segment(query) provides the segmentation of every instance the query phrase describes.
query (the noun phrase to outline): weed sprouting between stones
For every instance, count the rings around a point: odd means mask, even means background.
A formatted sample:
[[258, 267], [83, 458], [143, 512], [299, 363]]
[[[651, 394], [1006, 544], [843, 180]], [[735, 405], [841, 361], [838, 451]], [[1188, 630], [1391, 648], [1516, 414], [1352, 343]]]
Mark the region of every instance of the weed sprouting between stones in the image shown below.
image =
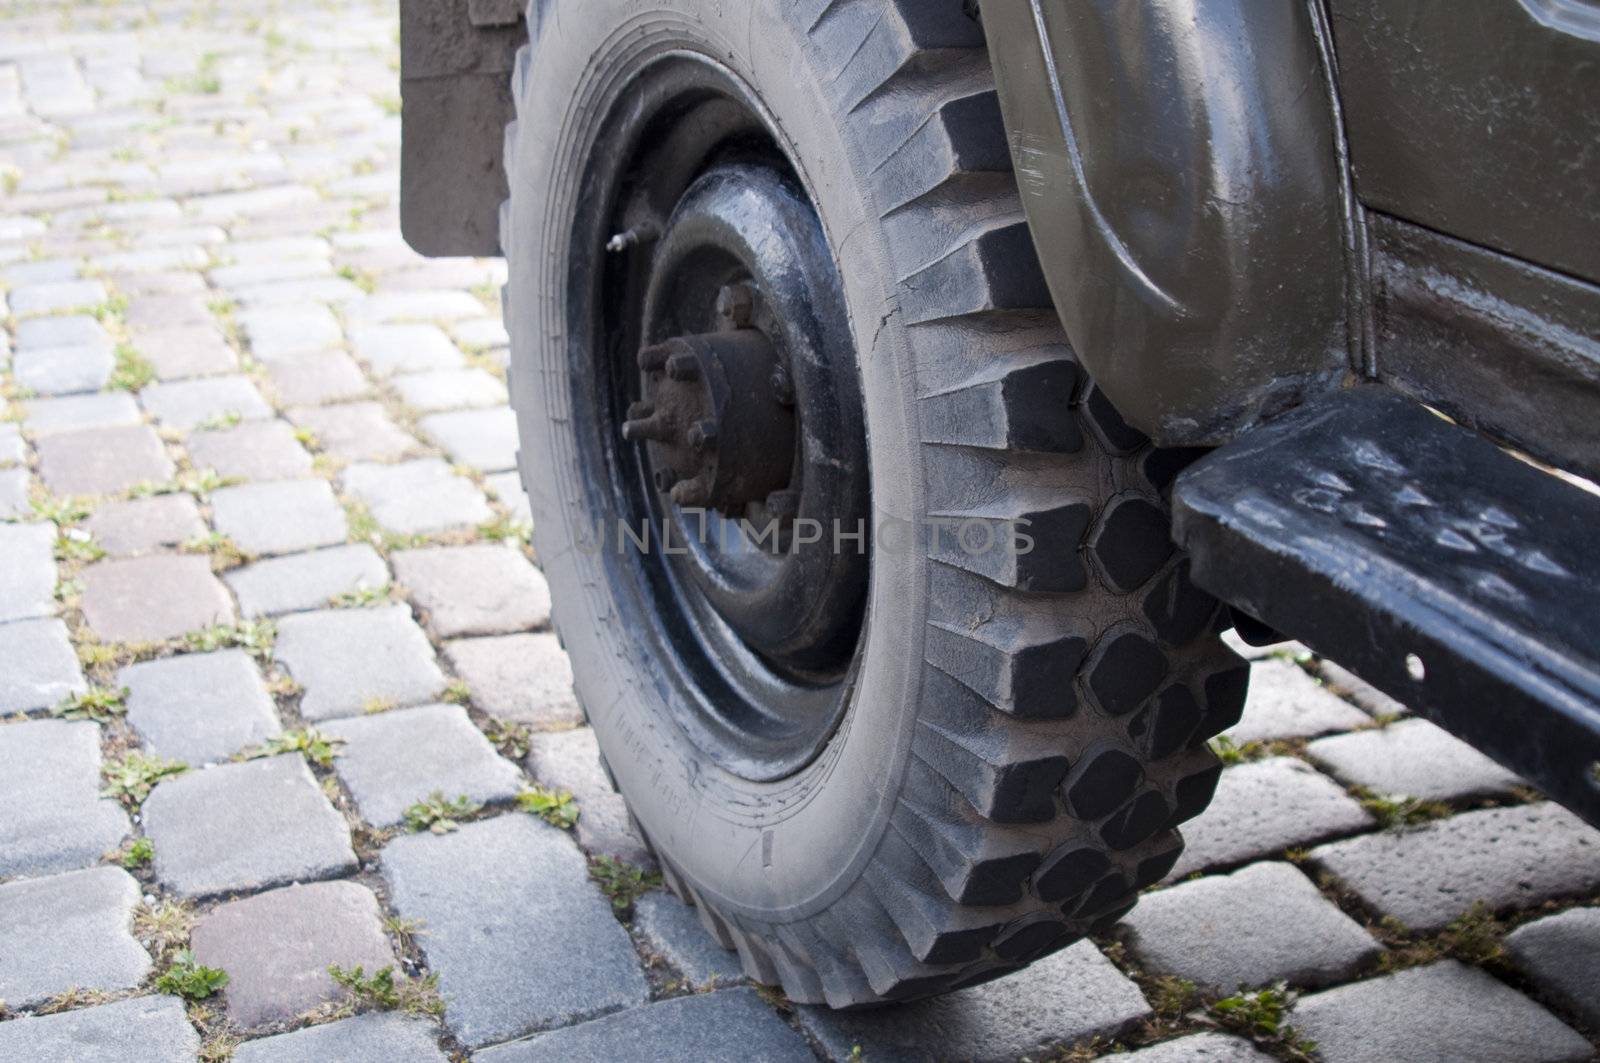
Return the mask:
[[387, 966], [368, 976], [360, 965], [347, 969], [333, 963], [328, 968], [329, 976], [351, 996], [352, 1003], [384, 1010], [398, 1010], [414, 1015], [437, 1015], [443, 1012], [444, 1003], [437, 990], [437, 974], [416, 978], [397, 977], [394, 966]]
[[240, 648], [263, 660], [270, 658], [276, 635], [276, 626], [272, 621], [263, 619], [228, 625], [216, 625], [187, 633], [183, 638], [184, 644], [191, 650], [198, 652], [208, 652], [231, 648]]
[[107, 384], [112, 389], [133, 392], [137, 392], [155, 380], [155, 368], [130, 344], [125, 342], [117, 345], [115, 352], [115, 368]]
[[105, 550], [94, 542], [92, 535], [83, 529], [75, 528], [67, 528], [60, 533], [54, 546], [54, 556], [58, 561], [88, 563], [102, 559], [106, 554]]
[[1449, 816], [1452, 811], [1447, 804], [1434, 800], [1426, 800], [1406, 795], [1377, 793], [1358, 786], [1352, 791], [1365, 809], [1385, 828], [1397, 830], [1419, 825]]
[[550, 824], [569, 831], [576, 823], [580, 814], [580, 809], [569, 792], [548, 789], [535, 784], [519, 792], [516, 799], [519, 808], [526, 813], [538, 816]]
[[204, 1000], [223, 989], [229, 983], [229, 976], [223, 970], [198, 964], [189, 949], [181, 949], [176, 953], [167, 969], [155, 979], [153, 986], [160, 992], [176, 995], [188, 1001]]
[[330, 608], [364, 608], [386, 603], [390, 600], [392, 587], [388, 583], [375, 587], [364, 587], [334, 595], [327, 601]]
[[1297, 997], [1284, 986], [1280, 985], [1249, 992], [1241, 992], [1215, 1001], [1208, 1008], [1209, 1015], [1219, 1026], [1247, 1037], [1259, 1044], [1275, 1048], [1289, 1059], [1312, 1061], [1315, 1043], [1301, 1037], [1294, 1027], [1284, 1021], [1285, 1015]]
[[220, 532], [213, 531], [187, 540], [181, 544], [180, 551], [184, 553], [208, 555], [213, 571], [220, 572], [236, 568], [255, 560], [254, 556], [245, 552], [228, 536]]
[[646, 892], [661, 887], [663, 880], [659, 872], [649, 872], [609, 856], [597, 856], [589, 862], [589, 874], [610, 900], [615, 911], [625, 917], [631, 913], [635, 901]]
[[444, 834], [458, 829], [460, 819], [474, 814], [483, 808], [481, 804], [472, 800], [465, 795], [459, 795], [453, 800], [447, 799], [441, 791], [435, 790], [424, 800], [413, 804], [404, 810], [403, 814], [407, 827], [414, 832], [426, 830], [435, 834]]
[[72, 720], [91, 720], [101, 724], [126, 714], [125, 700], [129, 692], [127, 687], [116, 687], [91, 686], [84, 692], [70, 696], [51, 710], [51, 715], [58, 718]]
[[330, 767], [334, 759], [342, 754], [340, 748], [347, 741], [342, 737], [327, 735], [312, 726], [286, 731], [265, 741], [253, 749], [238, 756], [239, 760], [256, 759], [288, 753], [300, 753], [313, 763], [321, 767]]
[[188, 765], [183, 762], [146, 754], [132, 749], [120, 759], [106, 763], [103, 768], [103, 777], [106, 784], [101, 792], [103, 796], [118, 798], [131, 809], [136, 809], [149, 795], [152, 788], [164, 779], [174, 778], [188, 771]]
[[154, 844], [148, 837], [132, 838], [120, 848], [104, 854], [106, 859], [113, 861], [126, 870], [132, 872], [147, 867], [152, 863], [155, 850]]
[[[528, 756], [531, 747], [532, 731], [526, 724], [490, 718], [482, 730], [491, 744], [504, 756], [514, 761], [520, 761]], [[465, 693], [465, 684], [461, 683], [462, 687]]]

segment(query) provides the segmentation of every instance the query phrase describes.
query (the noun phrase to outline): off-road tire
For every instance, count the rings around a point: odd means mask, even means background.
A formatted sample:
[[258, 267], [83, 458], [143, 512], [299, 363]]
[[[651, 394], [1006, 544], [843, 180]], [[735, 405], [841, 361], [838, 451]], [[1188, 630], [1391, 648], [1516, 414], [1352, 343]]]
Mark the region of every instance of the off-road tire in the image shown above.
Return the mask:
[[[1219, 608], [1188, 581], [1186, 560], [1170, 545], [1165, 491], [1183, 456], [1155, 450], [1122, 420], [1077, 366], [1051, 307], [1020, 205], [982, 33], [960, 0], [535, 1], [513, 83], [518, 117], [506, 133], [511, 198], [502, 213], [513, 387], [537, 552], [553, 588], [554, 618], [608, 766], [675, 889], [754, 980], [780, 985], [791, 1000], [845, 1006], [930, 995], [994, 978], [1113, 923], [1174, 866], [1182, 845], [1177, 826], [1206, 807], [1221, 771], [1205, 740], [1239, 718], [1248, 668], [1218, 642]], [[702, 758], [662, 711], [647, 647], [629, 633], [622, 601], [572, 539], [574, 521], [591, 518], [578, 462], [582, 394], [563, 307], [580, 160], [600, 89], [640, 50], [692, 42], [753, 86], [787, 139], [839, 261], [867, 406], [875, 512], [985, 519], [1003, 530], [1027, 520], [1033, 553], [974, 557], [946, 544], [909, 559], [875, 558], [860, 690], [827, 750], [790, 782], [743, 786]]]

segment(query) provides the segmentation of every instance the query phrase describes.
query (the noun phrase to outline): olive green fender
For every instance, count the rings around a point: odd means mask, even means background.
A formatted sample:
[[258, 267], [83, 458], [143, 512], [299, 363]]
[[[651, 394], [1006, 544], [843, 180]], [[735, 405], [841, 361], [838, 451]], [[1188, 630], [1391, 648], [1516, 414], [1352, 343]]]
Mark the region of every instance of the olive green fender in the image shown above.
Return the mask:
[[982, 0], [981, 8], [1021, 195], [1055, 304], [1078, 356], [1124, 417], [1163, 445], [1215, 445], [1313, 393], [1337, 387], [1361, 364], [1364, 256], [1348, 178], [1323, 12], [1315, 0]]

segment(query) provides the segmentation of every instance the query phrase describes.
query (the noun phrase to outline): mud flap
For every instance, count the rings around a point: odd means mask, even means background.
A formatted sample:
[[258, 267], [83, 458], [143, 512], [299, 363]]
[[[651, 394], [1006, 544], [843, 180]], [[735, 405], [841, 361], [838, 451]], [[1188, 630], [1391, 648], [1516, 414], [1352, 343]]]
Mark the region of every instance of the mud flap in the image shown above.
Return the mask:
[[510, 82], [517, 49], [527, 38], [520, 0], [401, 0], [401, 90], [402, 98], [401, 229], [409, 246], [428, 256], [499, 255], [497, 213], [508, 192], [502, 160], [504, 127], [513, 115]]

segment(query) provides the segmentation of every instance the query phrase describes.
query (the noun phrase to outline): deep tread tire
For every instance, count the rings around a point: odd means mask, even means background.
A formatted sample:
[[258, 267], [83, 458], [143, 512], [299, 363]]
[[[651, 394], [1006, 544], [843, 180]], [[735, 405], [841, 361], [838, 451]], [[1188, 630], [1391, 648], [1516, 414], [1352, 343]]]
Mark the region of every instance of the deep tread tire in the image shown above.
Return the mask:
[[[641, 733], [670, 744], [645, 705], [629, 708], [617, 671], [644, 667], [591, 629], [608, 607], [559, 534], [576, 496], [567, 467], [560, 332], [561, 204], [571, 203], [569, 145], [587, 116], [573, 94], [584, 86], [570, 26], [556, 40], [563, 0], [536, 0], [528, 20], [535, 37], [516, 63], [517, 120], [506, 131], [512, 201], [502, 213], [517, 407], [538, 550], [556, 591], [556, 616], [607, 758], [676, 891], [721, 944], [737, 950], [747, 974], [801, 1001], [850, 1006], [929, 995], [991, 979], [1111, 924], [1174, 865], [1182, 844], [1176, 828], [1209, 801], [1220, 769], [1204, 741], [1239, 716], [1246, 668], [1217, 641], [1218, 606], [1189, 583], [1186, 562], [1168, 543], [1163, 490], [1177, 462], [1161, 460], [1082, 374], [1056, 322], [1018, 200], [981, 31], [958, 0], [813, 0], [761, 6], [762, 36], [780, 39], [793, 65], [779, 72], [845, 147], [830, 167], [821, 215], [833, 241], [871, 246], [845, 263], [851, 314], [860, 349], [908, 368], [897, 379], [916, 394], [877, 395], [905, 406], [912, 436], [897, 459], [923, 514], [1026, 528], [1037, 544], [1029, 555], [978, 557], [935, 545], [917, 563], [923, 585], [905, 609], [923, 620], [899, 639], [915, 677], [910, 700], [888, 708], [909, 726], [899, 747], [876, 749], [890, 792], [874, 807], [863, 790], [860, 831], [872, 843], [824, 902], [786, 897], [784, 880], [756, 890], [707, 875], [708, 848], [745, 837], [712, 789], [688, 789], [691, 808], [667, 812], [657, 783], [670, 757], [641, 752]], [[706, 0], [671, 0], [674, 32], [718, 33], [736, 6]], [[629, 19], [639, 35], [657, 30], [629, 0], [585, 0], [583, 20]], [[853, 205], [868, 224], [840, 233], [830, 204]], [[833, 744], [873, 741], [874, 726], [847, 724]], [[769, 858], [777, 825], [750, 837]], [[824, 790], [853, 782], [818, 769]], [[722, 39], [731, 65], [743, 36]]]

